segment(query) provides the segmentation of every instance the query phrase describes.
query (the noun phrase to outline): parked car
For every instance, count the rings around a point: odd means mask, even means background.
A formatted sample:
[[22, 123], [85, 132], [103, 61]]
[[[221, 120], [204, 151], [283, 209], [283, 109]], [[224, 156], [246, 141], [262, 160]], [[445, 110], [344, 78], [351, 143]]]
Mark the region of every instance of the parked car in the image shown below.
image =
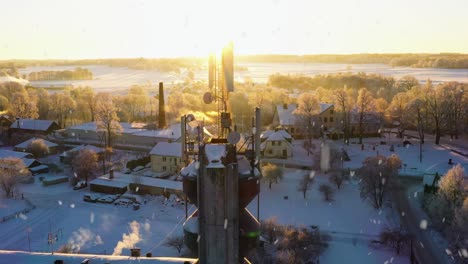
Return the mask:
[[127, 206], [132, 204], [134, 202], [126, 198], [120, 198], [118, 199], [113, 203], [116, 205], [120, 205]]
[[100, 197], [96, 200], [97, 202], [106, 203], [113, 203], [118, 197], [119, 196], [115, 195], [107, 194], [109, 195], [105, 195]]
[[96, 202], [98, 198], [99, 199], [102, 195], [103, 194], [93, 193], [87, 193], [83, 195], [83, 200], [87, 202]]
[[88, 187], [87, 186], [87, 185], [86, 181], [79, 181], [73, 188], [74, 190], [78, 190], [84, 188]]

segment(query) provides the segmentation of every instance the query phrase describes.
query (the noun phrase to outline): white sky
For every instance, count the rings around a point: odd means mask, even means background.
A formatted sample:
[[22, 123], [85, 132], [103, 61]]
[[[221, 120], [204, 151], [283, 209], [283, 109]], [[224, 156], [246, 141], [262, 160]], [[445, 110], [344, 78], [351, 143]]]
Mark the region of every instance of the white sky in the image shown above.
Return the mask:
[[203, 56], [233, 39], [236, 54], [278, 53], [283, 54], [357, 53], [448, 52], [468, 53], [468, 0], [320, 0], [243, 0], [233, 1], [199, 0], [41, 0], [1, 0], [0, 8], [0, 59], [49, 59], [58, 58], [69, 59], [86, 58]]

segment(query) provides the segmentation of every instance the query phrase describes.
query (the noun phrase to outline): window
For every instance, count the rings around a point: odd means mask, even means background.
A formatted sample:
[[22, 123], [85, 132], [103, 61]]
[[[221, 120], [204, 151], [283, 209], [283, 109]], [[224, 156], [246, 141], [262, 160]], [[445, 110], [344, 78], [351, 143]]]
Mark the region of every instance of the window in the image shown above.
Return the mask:
[[163, 157], [162, 160], [164, 162], [166, 162], [166, 157]]
[[333, 114], [333, 109], [331, 109], [330, 112], [330, 114], [334, 115]]
[[324, 119], [325, 124], [327, 121], [328, 123], [328, 118], [326, 116]]
[[279, 146], [281, 146], [281, 141], [278, 141], [277, 144]]
[[166, 166], [164, 166], [162, 167], [163, 171], [166, 171], [167, 167], [166, 169]]
[[330, 122], [333, 122], [333, 117], [330, 117]]
[[273, 153], [271, 149], [269, 151], [268, 149], [268, 154], [272, 154]]
[[272, 146], [275, 146], [275, 141], [272, 141]]

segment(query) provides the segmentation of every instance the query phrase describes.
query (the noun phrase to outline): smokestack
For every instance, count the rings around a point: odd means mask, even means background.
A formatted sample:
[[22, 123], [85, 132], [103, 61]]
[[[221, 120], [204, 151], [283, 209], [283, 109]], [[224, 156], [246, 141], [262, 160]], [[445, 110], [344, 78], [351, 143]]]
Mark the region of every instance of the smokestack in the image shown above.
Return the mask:
[[159, 82], [159, 128], [164, 128], [168, 125], [166, 123], [165, 110], [164, 95], [163, 82]]
[[111, 169], [109, 171], [109, 179], [113, 179], [114, 177], [114, 171], [115, 170]]
[[258, 161], [260, 160], [260, 138], [261, 130], [260, 132], [261, 124], [261, 111], [259, 107], [256, 107], [255, 110], [255, 151], [255, 156]]

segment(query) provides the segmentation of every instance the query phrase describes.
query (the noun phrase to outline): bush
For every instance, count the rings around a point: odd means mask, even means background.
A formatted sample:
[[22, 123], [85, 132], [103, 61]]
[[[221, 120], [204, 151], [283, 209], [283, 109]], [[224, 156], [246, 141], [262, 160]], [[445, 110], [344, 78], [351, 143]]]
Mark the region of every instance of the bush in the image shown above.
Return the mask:
[[35, 139], [31, 141], [26, 150], [28, 152], [34, 155], [35, 158], [39, 158], [44, 156], [48, 154], [49, 153], [49, 149], [47, 145], [45, 143], [43, 139]]
[[151, 162], [151, 160], [150, 156], [147, 156], [142, 158], [134, 160], [131, 160], [127, 162], [127, 168], [131, 170], [139, 166], [143, 166], [144, 167], [147, 163]]

